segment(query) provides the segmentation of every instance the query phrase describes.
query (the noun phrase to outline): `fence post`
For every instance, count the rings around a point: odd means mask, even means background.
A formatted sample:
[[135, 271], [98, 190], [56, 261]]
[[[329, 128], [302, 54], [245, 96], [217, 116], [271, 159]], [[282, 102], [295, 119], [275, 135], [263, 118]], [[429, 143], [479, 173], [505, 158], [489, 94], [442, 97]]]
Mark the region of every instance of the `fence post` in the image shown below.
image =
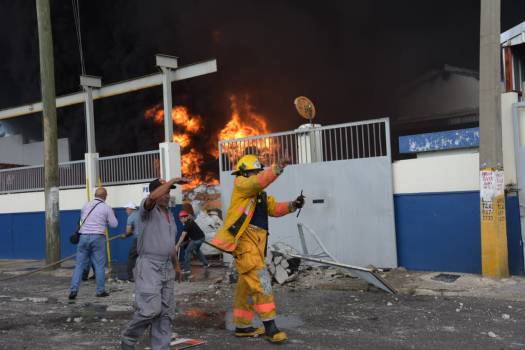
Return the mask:
[[[181, 160], [180, 145], [177, 143], [169, 142], [159, 143], [160, 159], [160, 169], [161, 177], [168, 180], [175, 177], [179, 177], [182, 175], [181, 170]], [[181, 186], [176, 186], [178, 187], [171, 192], [175, 197], [176, 203], [182, 203], [182, 195]], [[194, 174], [185, 174], [185, 175], [190, 177]]]

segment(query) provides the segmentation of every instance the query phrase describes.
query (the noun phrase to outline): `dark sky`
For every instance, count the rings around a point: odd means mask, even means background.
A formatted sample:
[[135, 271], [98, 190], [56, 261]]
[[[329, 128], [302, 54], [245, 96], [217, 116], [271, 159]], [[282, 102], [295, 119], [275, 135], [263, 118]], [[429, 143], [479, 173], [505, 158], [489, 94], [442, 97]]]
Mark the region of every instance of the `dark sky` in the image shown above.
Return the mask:
[[[223, 127], [230, 115], [228, 98], [230, 94], [249, 95], [256, 111], [269, 119], [272, 132], [294, 128], [301, 122], [293, 107], [292, 100], [299, 95], [309, 96], [316, 103], [320, 123], [327, 124], [394, 115], [391, 96], [408, 81], [430, 69], [446, 64], [477, 70], [479, 62], [479, 0], [365, 0], [360, 1], [264, 0], [187, 0], [181, 1], [79, 0], [84, 52], [87, 74], [102, 76], [104, 84], [156, 72], [154, 54], [162, 53], [179, 56], [182, 65], [209, 58], [217, 58], [219, 73], [174, 84], [174, 103], [184, 104], [204, 118], [206, 125], [201, 144]], [[0, 7], [0, 77], [0, 109], [40, 100], [35, 1], [2, 0]], [[162, 101], [161, 87], [96, 102], [96, 122], [97, 148], [102, 155], [115, 154], [154, 149], [162, 136], [162, 128], [144, 118], [144, 110]], [[52, 8], [57, 95], [79, 91], [78, 77], [81, 72], [71, 2], [54, 0]], [[73, 157], [80, 158], [85, 150], [83, 111], [81, 106], [59, 110], [60, 136], [71, 138]], [[525, 21], [525, 0], [502, 0], [502, 31]], [[39, 117], [24, 118], [23, 126], [30, 138], [38, 139], [41, 134]]]

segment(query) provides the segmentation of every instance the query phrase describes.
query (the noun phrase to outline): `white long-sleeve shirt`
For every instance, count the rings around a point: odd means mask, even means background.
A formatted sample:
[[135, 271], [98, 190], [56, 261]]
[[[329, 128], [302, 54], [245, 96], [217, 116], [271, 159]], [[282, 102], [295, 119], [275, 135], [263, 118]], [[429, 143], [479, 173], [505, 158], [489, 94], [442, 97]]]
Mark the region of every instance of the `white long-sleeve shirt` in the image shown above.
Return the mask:
[[[94, 200], [85, 204], [81, 210], [81, 220], [83, 223], [78, 233], [85, 234], [105, 234], [107, 225], [114, 228], [119, 225], [112, 208], [101, 199], [95, 198]], [[91, 210], [96, 205], [97, 205], [88, 217], [86, 217]]]

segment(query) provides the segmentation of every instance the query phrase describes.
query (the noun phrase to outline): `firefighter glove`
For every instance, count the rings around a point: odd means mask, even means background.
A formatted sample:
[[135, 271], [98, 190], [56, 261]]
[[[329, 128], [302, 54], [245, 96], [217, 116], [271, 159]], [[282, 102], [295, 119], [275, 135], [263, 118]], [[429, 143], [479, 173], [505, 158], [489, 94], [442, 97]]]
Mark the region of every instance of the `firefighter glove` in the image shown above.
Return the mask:
[[294, 207], [294, 208], [299, 209], [303, 207], [305, 202], [304, 198], [306, 198], [302, 195], [298, 196], [292, 203]]

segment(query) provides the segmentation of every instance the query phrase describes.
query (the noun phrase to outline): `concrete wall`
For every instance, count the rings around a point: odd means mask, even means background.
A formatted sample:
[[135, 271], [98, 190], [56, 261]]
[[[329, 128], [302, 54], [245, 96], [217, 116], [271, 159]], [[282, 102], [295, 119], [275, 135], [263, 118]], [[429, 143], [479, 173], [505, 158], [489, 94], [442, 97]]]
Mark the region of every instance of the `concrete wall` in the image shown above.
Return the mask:
[[[9, 135], [11, 136], [0, 137], [0, 163], [22, 165], [43, 165], [43, 142], [23, 143], [23, 137], [20, 135]], [[70, 160], [70, 152], [68, 138], [62, 138], [58, 140], [58, 152], [59, 162], [66, 162]]]
[[[39, 212], [28, 212], [4, 214], [0, 214], [0, 259], [45, 259], [45, 216], [43, 211]], [[61, 256], [62, 258], [75, 254], [77, 246], [69, 243], [69, 236], [75, 231], [80, 215], [80, 210], [61, 210], [60, 215], [61, 247]], [[132, 237], [127, 239], [116, 239], [110, 242], [112, 262], [125, 263], [127, 260], [129, 249], [132, 242]], [[118, 223], [118, 228], [109, 228], [109, 237], [125, 232], [127, 215], [124, 208], [114, 208]], [[179, 205], [172, 209], [174, 216], [178, 219], [178, 212], [182, 206]], [[176, 218], [180, 233], [181, 224]]]
[[[464, 151], [433, 152], [416, 159], [398, 161], [393, 163], [395, 217], [398, 255], [398, 264], [412, 270], [428, 270], [458, 272], [481, 273], [481, 252], [479, 202], [479, 155], [477, 150], [462, 150]], [[521, 247], [521, 237], [519, 203], [517, 196], [509, 194], [506, 201], [509, 266], [512, 274], [523, 274], [523, 253]]]
[[[45, 230], [44, 197], [43, 192], [31, 192], [29, 193], [21, 193], [0, 195], [0, 259], [43, 259], [45, 255]], [[80, 215], [80, 210], [87, 200], [87, 194], [85, 189], [70, 189], [61, 191], [59, 200], [60, 210], [61, 250], [62, 258], [75, 253], [76, 247], [69, 242], [69, 236], [75, 231]], [[115, 211], [119, 224], [117, 228], [109, 230], [110, 236], [125, 232], [127, 215], [123, 206], [131, 201], [139, 205], [145, 194], [144, 188], [148, 184], [132, 184], [134, 185], [111, 186], [106, 187], [108, 194], [107, 202]], [[125, 240], [117, 239], [111, 242], [112, 259], [117, 262], [126, 262], [132, 238]], [[178, 215], [180, 205], [173, 207], [174, 214]]]
[[397, 161], [393, 163], [394, 193], [399, 194], [430, 192], [465, 191], [479, 190], [479, 153], [475, 150], [456, 152], [437, 152], [430, 155], [414, 159]]
[[[44, 211], [44, 192], [29, 192], [27, 193], [5, 194], [0, 196], [0, 213], [37, 212]], [[134, 185], [111, 186], [106, 188], [108, 192], [107, 203], [114, 208], [122, 207], [127, 203], [131, 201], [138, 205], [144, 196], [143, 189], [148, 184], [132, 184]], [[87, 194], [86, 189], [71, 189], [67, 190], [61, 190], [59, 200], [60, 210], [71, 210], [80, 209], [85, 203], [87, 199]]]

